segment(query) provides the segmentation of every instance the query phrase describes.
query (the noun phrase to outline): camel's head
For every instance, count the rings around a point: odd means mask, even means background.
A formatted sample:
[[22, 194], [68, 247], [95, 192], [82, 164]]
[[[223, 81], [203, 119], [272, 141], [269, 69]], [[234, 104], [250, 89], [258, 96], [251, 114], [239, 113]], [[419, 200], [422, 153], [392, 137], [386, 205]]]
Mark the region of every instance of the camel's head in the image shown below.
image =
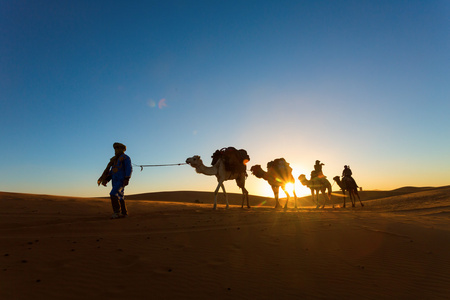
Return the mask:
[[334, 178], [333, 176], [333, 180], [336, 182], [339, 182], [340, 181], [340, 177], [339, 176], [335, 176]]
[[307, 184], [308, 180], [307, 180], [305, 175], [303, 174], [302, 174], [298, 177], [299, 181], [303, 184], [301, 185], [307, 186]]
[[261, 167], [261, 165], [255, 165], [250, 168], [251, 173], [258, 178], [264, 178], [264, 172]]
[[204, 163], [202, 161], [200, 157], [201, 156], [196, 155], [192, 157], [186, 159], [186, 163], [190, 165], [195, 168], [196, 167]]

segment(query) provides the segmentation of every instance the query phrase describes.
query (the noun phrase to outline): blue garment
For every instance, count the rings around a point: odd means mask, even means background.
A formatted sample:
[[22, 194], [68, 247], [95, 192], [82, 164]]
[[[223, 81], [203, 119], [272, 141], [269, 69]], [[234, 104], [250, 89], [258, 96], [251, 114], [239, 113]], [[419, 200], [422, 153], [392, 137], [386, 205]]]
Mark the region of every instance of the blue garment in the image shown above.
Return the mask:
[[111, 196], [118, 196], [119, 200], [123, 200], [124, 196], [124, 186], [125, 188], [124, 182], [125, 178], [131, 177], [132, 171], [132, 166], [130, 157], [125, 154], [121, 154], [111, 168], [109, 174], [112, 179], [112, 189], [110, 193]]

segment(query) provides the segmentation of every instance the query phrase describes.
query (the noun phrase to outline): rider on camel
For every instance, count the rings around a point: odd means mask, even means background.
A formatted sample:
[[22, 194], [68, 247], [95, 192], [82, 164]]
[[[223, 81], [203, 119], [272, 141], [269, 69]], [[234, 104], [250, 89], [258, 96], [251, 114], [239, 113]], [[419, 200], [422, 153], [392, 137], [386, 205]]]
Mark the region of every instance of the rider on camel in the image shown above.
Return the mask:
[[316, 160], [314, 167], [314, 171], [311, 172], [311, 178], [317, 177], [320, 178], [325, 178], [322, 171], [322, 166], [326, 164], [321, 163], [320, 160]]
[[349, 166], [345, 165], [342, 174], [343, 181], [348, 180], [349, 180], [353, 181], [357, 188], [359, 186], [356, 183], [356, 182], [352, 176], [352, 172]]

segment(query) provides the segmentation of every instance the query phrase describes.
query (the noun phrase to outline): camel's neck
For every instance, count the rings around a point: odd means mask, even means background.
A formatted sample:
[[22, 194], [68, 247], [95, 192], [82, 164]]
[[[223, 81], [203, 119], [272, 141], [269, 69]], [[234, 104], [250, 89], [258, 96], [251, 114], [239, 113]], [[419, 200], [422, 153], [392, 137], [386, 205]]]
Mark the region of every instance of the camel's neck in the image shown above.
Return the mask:
[[261, 169], [260, 173], [262, 177], [264, 180], [269, 181], [272, 179], [269, 173], [270, 172], [267, 172], [262, 169]]
[[211, 176], [217, 175], [218, 165], [218, 163], [211, 167], [209, 167], [205, 166], [202, 162], [202, 164], [195, 166], [195, 168], [198, 173], [206, 175]]
[[302, 183], [303, 184], [308, 187], [310, 187], [312, 183], [312, 181], [310, 180], [308, 180], [305, 178]]

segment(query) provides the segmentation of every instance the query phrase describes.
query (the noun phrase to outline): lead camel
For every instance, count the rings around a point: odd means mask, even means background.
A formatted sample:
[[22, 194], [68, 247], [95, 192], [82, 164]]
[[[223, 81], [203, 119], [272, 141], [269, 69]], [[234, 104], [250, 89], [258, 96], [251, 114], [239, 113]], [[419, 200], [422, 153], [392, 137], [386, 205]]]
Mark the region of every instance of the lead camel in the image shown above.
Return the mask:
[[194, 156], [186, 159], [186, 163], [195, 168], [196, 172], [202, 174], [210, 176], [216, 176], [218, 183], [216, 188], [214, 192], [214, 201], [213, 210], [217, 209], [217, 195], [221, 187], [225, 195], [226, 204], [226, 208], [230, 208], [229, 207], [228, 197], [224, 186], [224, 182], [228, 180], [235, 180], [238, 186], [242, 191], [243, 195], [241, 208], [243, 208], [245, 200], [247, 201], [247, 207], [250, 208], [248, 197], [248, 192], [245, 187], [245, 182], [247, 175], [244, 167], [244, 171], [234, 172], [228, 171], [225, 165], [225, 158], [220, 158], [210, 167], [205, 166], [199, 155]]

